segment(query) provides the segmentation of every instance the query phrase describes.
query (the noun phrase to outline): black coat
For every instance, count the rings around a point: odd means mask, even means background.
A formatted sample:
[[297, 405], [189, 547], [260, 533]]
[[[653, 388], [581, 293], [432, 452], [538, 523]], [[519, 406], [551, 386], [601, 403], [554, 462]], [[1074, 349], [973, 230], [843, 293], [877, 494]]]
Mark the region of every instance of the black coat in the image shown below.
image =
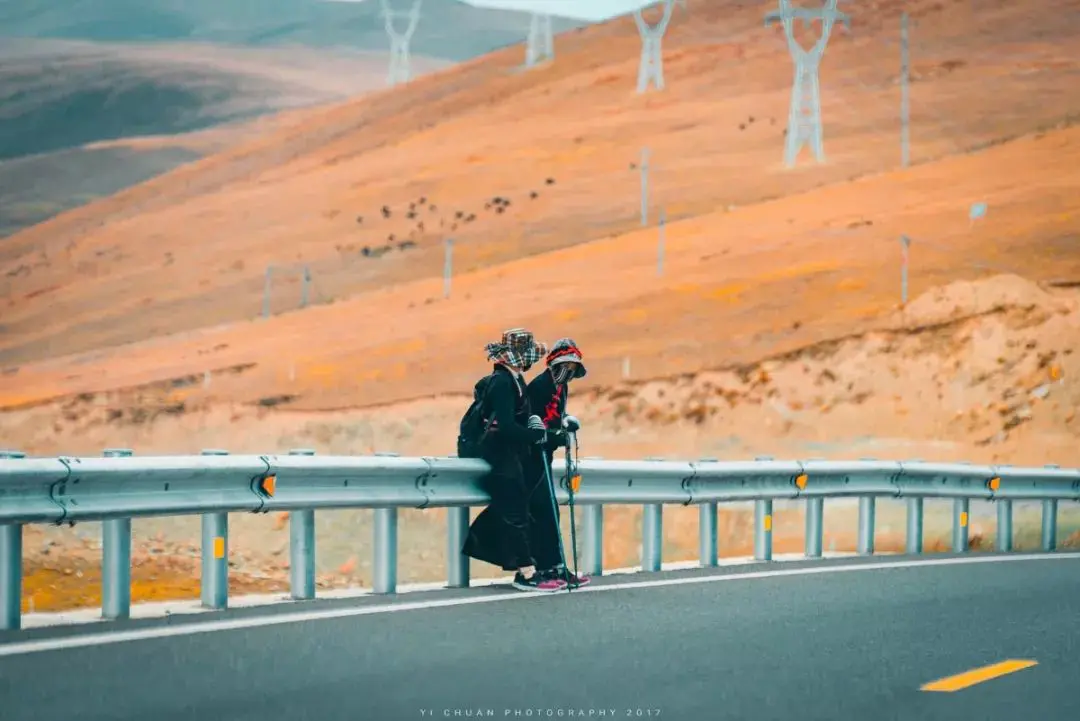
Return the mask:
[[493, 469], [480, 482], [492, 499], [491, 504], [480, 513], [472, 523], [462, 551], [465, 555], [497, 566], [508, 571], [533, 563], [528, 553], [528, 528], [530, 517], [528, 510], [527, 468], [531, 466], [531, 454], [543, 431], [528, 429], [527, 424], [531, 411], [524, 381], [517, 378], [505, 367], [497, 365], [491, 376], [483, 380], [481, 412], [486, 424], [490, 419], [491, 424], [481, 443], [481, 456]]
[[[562, 420], [566, 413], [569, 387], [567, 383], [557, 384], [550, 370], [546, 369], [528, 384], [527, 393], [530, 406], [535, 414], [539, 415], [549, 431], [562, 431]], [[548, 435], [548, 440], [543, 449], [546, 460], [550, 467], [555, 450], [566, 445], [566, 435], [561, 433]], [[534, 461], [539, 460], [540, 456], [536, 454]]]

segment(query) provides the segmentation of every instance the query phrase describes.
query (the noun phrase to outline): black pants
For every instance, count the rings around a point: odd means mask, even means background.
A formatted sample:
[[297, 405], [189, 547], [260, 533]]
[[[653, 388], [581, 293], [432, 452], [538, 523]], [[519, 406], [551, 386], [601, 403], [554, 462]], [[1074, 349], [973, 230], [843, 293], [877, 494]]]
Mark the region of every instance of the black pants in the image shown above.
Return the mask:
[[486, 452], [484, 458], [493, 470], [482, 479], [481, 485], [491, 498], [489, 506], [473, 521], [463, 549], [464, 555], [498, 566], [507, 571], [535, 565], [530, 542], [529, 496], [524, 467], [527, 462], [527, 449], [499, 448]]
[[[565, 562], [560, 551], [560, 530], [555, 512], [553, 494], [544, 469], [545, 462], [549, 473], [551, 456], [535, 450], [530, 456], [528, 470], [531, 487], [529, 501], [529, 508], [532, 519], [530, 530], [531, 549], [538, 568], [545, 571]], [[559, 479], [553, 478], [553, 482], [557, 483]]]

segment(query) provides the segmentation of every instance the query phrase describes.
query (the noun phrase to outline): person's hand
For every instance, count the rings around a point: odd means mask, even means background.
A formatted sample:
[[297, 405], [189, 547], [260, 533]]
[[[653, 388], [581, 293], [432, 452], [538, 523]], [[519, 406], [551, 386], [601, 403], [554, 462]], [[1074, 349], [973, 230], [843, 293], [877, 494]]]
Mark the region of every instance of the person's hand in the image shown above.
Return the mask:
[[534, 432], [535, 439], [533, 443], [542, 443], [546, 440], [547, 434], [546, 427], [540, 417], [536, 415], [531, 415], [526, 424], [529, 429]]
[[568, 438], [566, 431], [560, 429], [548, 431], [547, 438], [547, 447], [551, 450], [566, 446]]

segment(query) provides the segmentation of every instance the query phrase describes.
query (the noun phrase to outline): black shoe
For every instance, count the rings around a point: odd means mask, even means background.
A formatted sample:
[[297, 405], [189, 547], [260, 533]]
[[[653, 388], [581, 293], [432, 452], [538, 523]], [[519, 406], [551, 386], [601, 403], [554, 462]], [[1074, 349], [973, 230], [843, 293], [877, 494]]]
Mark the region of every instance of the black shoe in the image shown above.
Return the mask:
[[512, 586], [516, 589], [529, 592], [544, 592], [548, 593], [555, 592], [566, 589], [567, 582], [553, 576], [540, 572], [534, 572], [531, 577], [526, 578], [519, 572], [515, 574]]

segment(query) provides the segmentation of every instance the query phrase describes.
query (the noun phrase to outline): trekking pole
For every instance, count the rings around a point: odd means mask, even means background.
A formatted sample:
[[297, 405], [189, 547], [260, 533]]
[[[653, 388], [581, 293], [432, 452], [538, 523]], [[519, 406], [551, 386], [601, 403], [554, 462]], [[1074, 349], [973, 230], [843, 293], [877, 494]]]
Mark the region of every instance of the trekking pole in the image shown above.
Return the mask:
[[575, 486], [580, 483], [580, 477], [577, 473], [577, 465], [576, 458], [572, 463], [570, 446], [572, 442], [577, 448], [577, 441], [576, 432], [568, 433], [568, 440], [566, 448], [566, 473], [569, 498], [569, 510], [571, 530], [571, 541], [574, 567], [573, 571], [574, 577], [578, 578], [578, 558], [576, 538], [576, 526], [574, 510], [574, 500]]
[[[560, 517], [556, 495], [556, 491], [552, 477], [550, 466], [544, 449], [540, 448], [541, 459], [544, 469], [545, 477], [549, 488], [555, 525], [559, 543], [560, 558], [565, 568], [566, 563], [566, 559], [564, 546], [561, 531]], [[570, 589], [569, 583], [567, 584], [568, 592]]]

